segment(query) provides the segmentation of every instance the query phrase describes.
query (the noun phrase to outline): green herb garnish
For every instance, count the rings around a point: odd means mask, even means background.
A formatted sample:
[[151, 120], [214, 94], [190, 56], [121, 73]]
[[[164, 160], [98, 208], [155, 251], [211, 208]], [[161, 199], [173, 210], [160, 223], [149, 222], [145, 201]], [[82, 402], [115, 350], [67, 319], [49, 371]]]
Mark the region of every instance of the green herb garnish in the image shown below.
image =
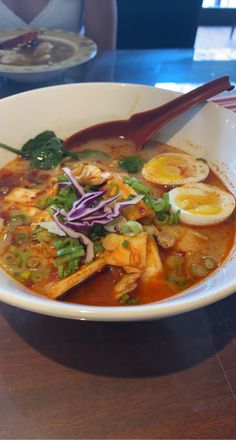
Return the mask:
[[143, 158], [136, 156], [128, 156], [123, 158], [118, 161], [119, 166], [127, 171], [129, 172], [127, 173], [138, 173], [141, 169], [145, 161]]

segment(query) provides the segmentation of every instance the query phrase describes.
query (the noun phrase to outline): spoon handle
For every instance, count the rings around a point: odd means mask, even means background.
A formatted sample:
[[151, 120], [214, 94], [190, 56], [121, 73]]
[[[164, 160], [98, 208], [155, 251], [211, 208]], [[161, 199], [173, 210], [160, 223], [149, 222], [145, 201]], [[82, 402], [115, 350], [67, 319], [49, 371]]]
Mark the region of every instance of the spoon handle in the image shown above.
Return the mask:
[[143, 144], [149, 140], [155, 132], [159, 130], [163, 126], [187, 110], [226, 90], [230, 91], [235, 87], [230, 83], [229, 76], [224, 76], [207, 83], [160, 106], [154, 109], [133, 115], [130, 119], [130, 123], [132, 127], [132, 132], [135, 128], [135, 139], [133, 139], [137, 147], [137, 151], [141, 149]]

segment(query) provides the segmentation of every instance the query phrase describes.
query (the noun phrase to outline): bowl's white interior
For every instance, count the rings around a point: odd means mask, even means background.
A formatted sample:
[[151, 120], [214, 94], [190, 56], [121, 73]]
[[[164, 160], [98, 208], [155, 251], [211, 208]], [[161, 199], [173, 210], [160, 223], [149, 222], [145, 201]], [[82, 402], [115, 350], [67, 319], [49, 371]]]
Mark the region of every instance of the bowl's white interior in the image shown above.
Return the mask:
[[[153, 108], [175, 97], [177, 93], [145, 86], [105, 83], [90, 84], [75, 84], [51, 87], [24, 93], [1, 100], [0, 105], [1, 116], [0, 125], [0, 142], [20, 148], [23, 143], [31, 137], [46, 129], [54, 130], [58, 136], [63, 138], [85, 127], [95, 123], [120, 118], [127, 118], [133, 113]], [[142, 306], [113, 308], [109, 307], [96, 307], [56, 302], [32, 294], [1, 271], [0, 300], [27, 309], [46, 314], [77, 319], [118, 320], [144, 319], [167, 316], [197, 308], [218, 300], [236, 291], [236, 273], [235, 268], [236, 252], [233, 252], [229, 259], [217, 272], [200, 284], [182, 294], [161, 302]], [[235, 149], [236, 127], [236, 114], [208, 103], [191, 110], [168, 125], [157, 135], [157, 139], [201, 157], [205, 157], [222, 178], [231, 191], [235, 194], [236, 182], [236, 160]], [[0, 167], [13, 158], [12, 154], [1, 150]]]

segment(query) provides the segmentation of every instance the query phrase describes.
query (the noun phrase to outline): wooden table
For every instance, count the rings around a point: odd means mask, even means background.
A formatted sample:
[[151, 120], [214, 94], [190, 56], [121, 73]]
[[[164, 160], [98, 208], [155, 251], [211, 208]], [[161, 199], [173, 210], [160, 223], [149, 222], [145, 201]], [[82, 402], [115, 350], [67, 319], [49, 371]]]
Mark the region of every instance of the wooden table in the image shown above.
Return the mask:
[[[236, 297], [234, 295], [218, 303], [197, 311], [158, 321], [130, 323], [102, 323], [66, 320], [38, 315], [1, 304], [0, 325], [0, 439], [220, 439], [236, 439]], [[201, 66], [192, 60], [192, 51], [148, 51], [142, 52], [128, 52], [106, 53], [82, 70], [74, 69], [56, 83], [107, 78], [109, 71], [113, 80], [155, 84], [160, 82], [193, 83], [202, 82], [232, 70], [232, 79], [236, 81], [236, 62], [211, 62]], [[33, 87], [1, 81], [0, 92], [1, 97]]]

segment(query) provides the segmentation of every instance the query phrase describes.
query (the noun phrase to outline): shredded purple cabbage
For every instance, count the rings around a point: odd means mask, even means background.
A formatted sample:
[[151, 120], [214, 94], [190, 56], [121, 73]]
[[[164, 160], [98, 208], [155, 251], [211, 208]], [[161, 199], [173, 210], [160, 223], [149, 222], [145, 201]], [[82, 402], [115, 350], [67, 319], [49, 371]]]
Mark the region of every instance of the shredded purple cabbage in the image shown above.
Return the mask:
[[67, 167], [63, 167], [65, 168], [62, 168], [64, 172], [69, 179], [71, 183], [79, 194], [80, 196], [84, 195], [84, 190], [82, 186], [79, 183], [75, 177], [72, 173], [72, 171]]
[[87, 247], [86, 262], [91, 261], [94, 257], [94, 253], [93, 242], [82, 232], [87, 231], [97, 224], [102, 225], [106, 225], [121, 215], [122, 209], [132, 205], [135, 205], [143, 199], [143, 195], [136, 195], [133, 199], [122, 202], [116, 202], [112, 207], [110, 203], [115, 201], [120, 195], [120, 193], [106, 199], [100, 199], [106, 194], [105, 190], [87, 193], [84, 193], [83, 189], [79, 184], [69, 168], [63, 168], [63, 170], [78, 193], [82, 197], [73, 203], [71, 210], [68, 212], [62, 209], [55, 212], [53, 217], [58, 227], [67, 235], [72, 238], [78, 238]]

